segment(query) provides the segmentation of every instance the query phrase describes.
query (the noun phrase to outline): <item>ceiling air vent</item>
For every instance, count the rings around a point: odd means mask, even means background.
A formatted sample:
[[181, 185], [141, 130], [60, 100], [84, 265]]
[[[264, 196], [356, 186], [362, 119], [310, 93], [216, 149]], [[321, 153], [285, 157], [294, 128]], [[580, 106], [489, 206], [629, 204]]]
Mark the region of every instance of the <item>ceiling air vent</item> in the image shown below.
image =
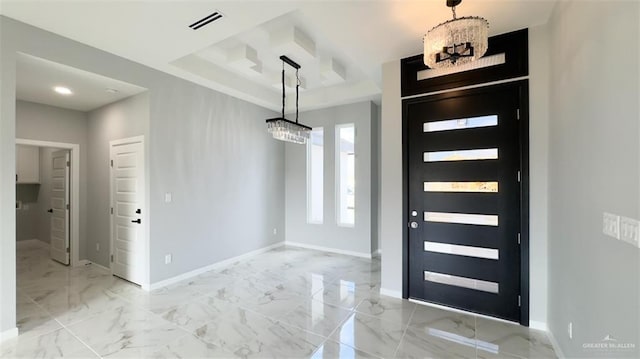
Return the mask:
[[197, 21], [190, 25], [189, 26], [191, 29], [196, 30], [200, 29], [204, 26], [209, 24], [214, 21], [218, 20], [224, 16], [221, 13], [217, 11]]

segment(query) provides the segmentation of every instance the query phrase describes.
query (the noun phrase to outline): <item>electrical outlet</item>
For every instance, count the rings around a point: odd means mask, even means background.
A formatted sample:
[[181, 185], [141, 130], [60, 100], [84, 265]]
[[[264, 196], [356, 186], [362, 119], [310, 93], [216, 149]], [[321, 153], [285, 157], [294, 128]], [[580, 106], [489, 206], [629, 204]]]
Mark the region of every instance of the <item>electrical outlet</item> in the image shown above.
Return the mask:
[[100, 250], [100, 244], [98, 243], [96, 243], [96, 251], [99, 252]]
[[639, 242], [640, 230], [640, 222], [634, 219], [622, 216], [620, 219], [620, 239], [631, 244], [636, 247], [640, 246]]
[[172, 256], [171, 254], [167, 254], [166, 256], [165, 254], [165, 264], [170, 264], [172, 261]]
[[603, 215], [603, 232], [604, 234], [617, 239], [620, 239], [620, 216], [613, 214], [605, 212]]
[[277, 235], [277, 228], [273, 228], [273, 235]]
[[570, 339], [574, 338], [573, 337], [573, 327], [572, 322], [569, 322], [568, 327], [568, 334]]
[[165, 192], [165, 203], [171, 203], [172, 201], [172, 193], [167, 192], [166, 194]]

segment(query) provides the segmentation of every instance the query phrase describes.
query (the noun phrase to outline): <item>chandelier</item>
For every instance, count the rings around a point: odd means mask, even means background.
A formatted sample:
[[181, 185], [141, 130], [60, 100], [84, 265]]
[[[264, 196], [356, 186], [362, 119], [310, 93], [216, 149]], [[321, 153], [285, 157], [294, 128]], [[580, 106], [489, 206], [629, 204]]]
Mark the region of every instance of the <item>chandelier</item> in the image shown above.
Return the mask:
[[453, 19], [440, 24], [428, 31], [424, 38], [424, 64], [431, 68], [445, 68], [463, 64], [476, 60], [481, 57], [486, 53], [488, 46], [488, 29], [489, 25], [487, 20], [481, 17], [465, 17], [457, 18], [455, 8], [463, 0], [446, 0], [446, 5], [452, 9]]
[[[299, 111], [298, 107], [299, 89], [300, 84], [299, 73], [301, 66], [286, 56], [280, 56], [283, 65], [282, 72], [282, 117], [270, 119], [266, 120], [268, 132], [272, 134], [273, 138], [283, 141], [299, 144], [306, 144], [310, 136], [310, 132], [313, 128], [298, 123], [298, 115]], [[285, 100], [286, 96], [285, 91], [285, 63], [296, 69], [296, 115], [295, 122], [285, 119]]]

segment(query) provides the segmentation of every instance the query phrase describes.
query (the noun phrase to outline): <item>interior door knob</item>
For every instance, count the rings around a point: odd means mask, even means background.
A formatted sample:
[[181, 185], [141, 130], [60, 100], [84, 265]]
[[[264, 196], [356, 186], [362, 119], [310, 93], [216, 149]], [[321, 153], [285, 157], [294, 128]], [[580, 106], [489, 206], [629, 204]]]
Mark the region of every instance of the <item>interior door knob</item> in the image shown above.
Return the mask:
[[413, 229], [419, 228], [418, 227], [418, 223], [414, 221], [410, 223], [410, 227]]
[[48, 210], [47, 211], [47, 212], [52, 213], [53, 213], [53, 209], [52, 208]]
[[137, 220], [133, 220], [130, 222], [135, 223], [141, 224], [141, 219], [135, 219]]

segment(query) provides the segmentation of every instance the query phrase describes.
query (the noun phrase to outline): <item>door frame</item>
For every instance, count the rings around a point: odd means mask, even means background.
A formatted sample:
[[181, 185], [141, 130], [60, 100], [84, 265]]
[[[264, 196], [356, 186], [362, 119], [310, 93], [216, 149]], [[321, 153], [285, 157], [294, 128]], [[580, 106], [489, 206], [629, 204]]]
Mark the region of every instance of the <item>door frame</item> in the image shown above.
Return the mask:
[[[143, 238], [143, 280], [140, 284], [142, 289], [150, 292], [150, 220], [149, 171], [149, 163], [146, 156], [147, 152], [144, 135], [109, 141], [109, 163], [106, 164], [109, 166], [109, 204], [110, 208], [114, 208], [113, 178], [114, 174], [113, 167], [109, 164], [112, 159], [112, 151], [114, 146], [138, 143], [142, 144], [142, 150], [144, 174], [142, 180], [144, 184], [144, 188], [142, 192], [144, 197], [145, 214], [143, 224], [145, 232]], [[109, 268], [113, 276], [113, 266], [111, 260], [113, 254], [114, 242], [114, 233], [113, 228], [114, 222], [112, 214], [109, 214], [110, 223], [109, 232], [110, 235]]]
[[79, 201], [80, 165], [80, 144], [47, 141], [16, 138], [15, 145], [25, 145], [41, 147], [47, 147], [66, 150], [70, 150], [71, 173], [70, 210], [71, 229], [70, 232], [70, 266], [77, 267], [86, 264], [80, 261], [79, 256]]
[[492, 90], [513, 87], [519, 91], [520, 105], [519, 133], [520, 137], [520, 160], [521, 184], [520, 198], [521, 214], [520, 223], [521, 227], [520, 264], [520, 291], [521, 295], [520, 324], [529, 327], [530, 280], [529, 251], [529, 215], [530, 211], [529, 198], [529, 79], [518, 79], [498, 83], [491, 83], [465, 88], [460, 88], [417, 96], [402, 99], [402, 193], [403, 223], [402, 254], [403, 261], [402, 272], [402, 298], [409, 299], [409, 229], [408, 225], [410, 221], [409, 212], [409, 182], [408, 143], [409, 133], [407, 105], [417, 100], [421, 100], [427, 97], [436, 101], [458, 96], [462, 94], [471, 95], [491, 92]]

